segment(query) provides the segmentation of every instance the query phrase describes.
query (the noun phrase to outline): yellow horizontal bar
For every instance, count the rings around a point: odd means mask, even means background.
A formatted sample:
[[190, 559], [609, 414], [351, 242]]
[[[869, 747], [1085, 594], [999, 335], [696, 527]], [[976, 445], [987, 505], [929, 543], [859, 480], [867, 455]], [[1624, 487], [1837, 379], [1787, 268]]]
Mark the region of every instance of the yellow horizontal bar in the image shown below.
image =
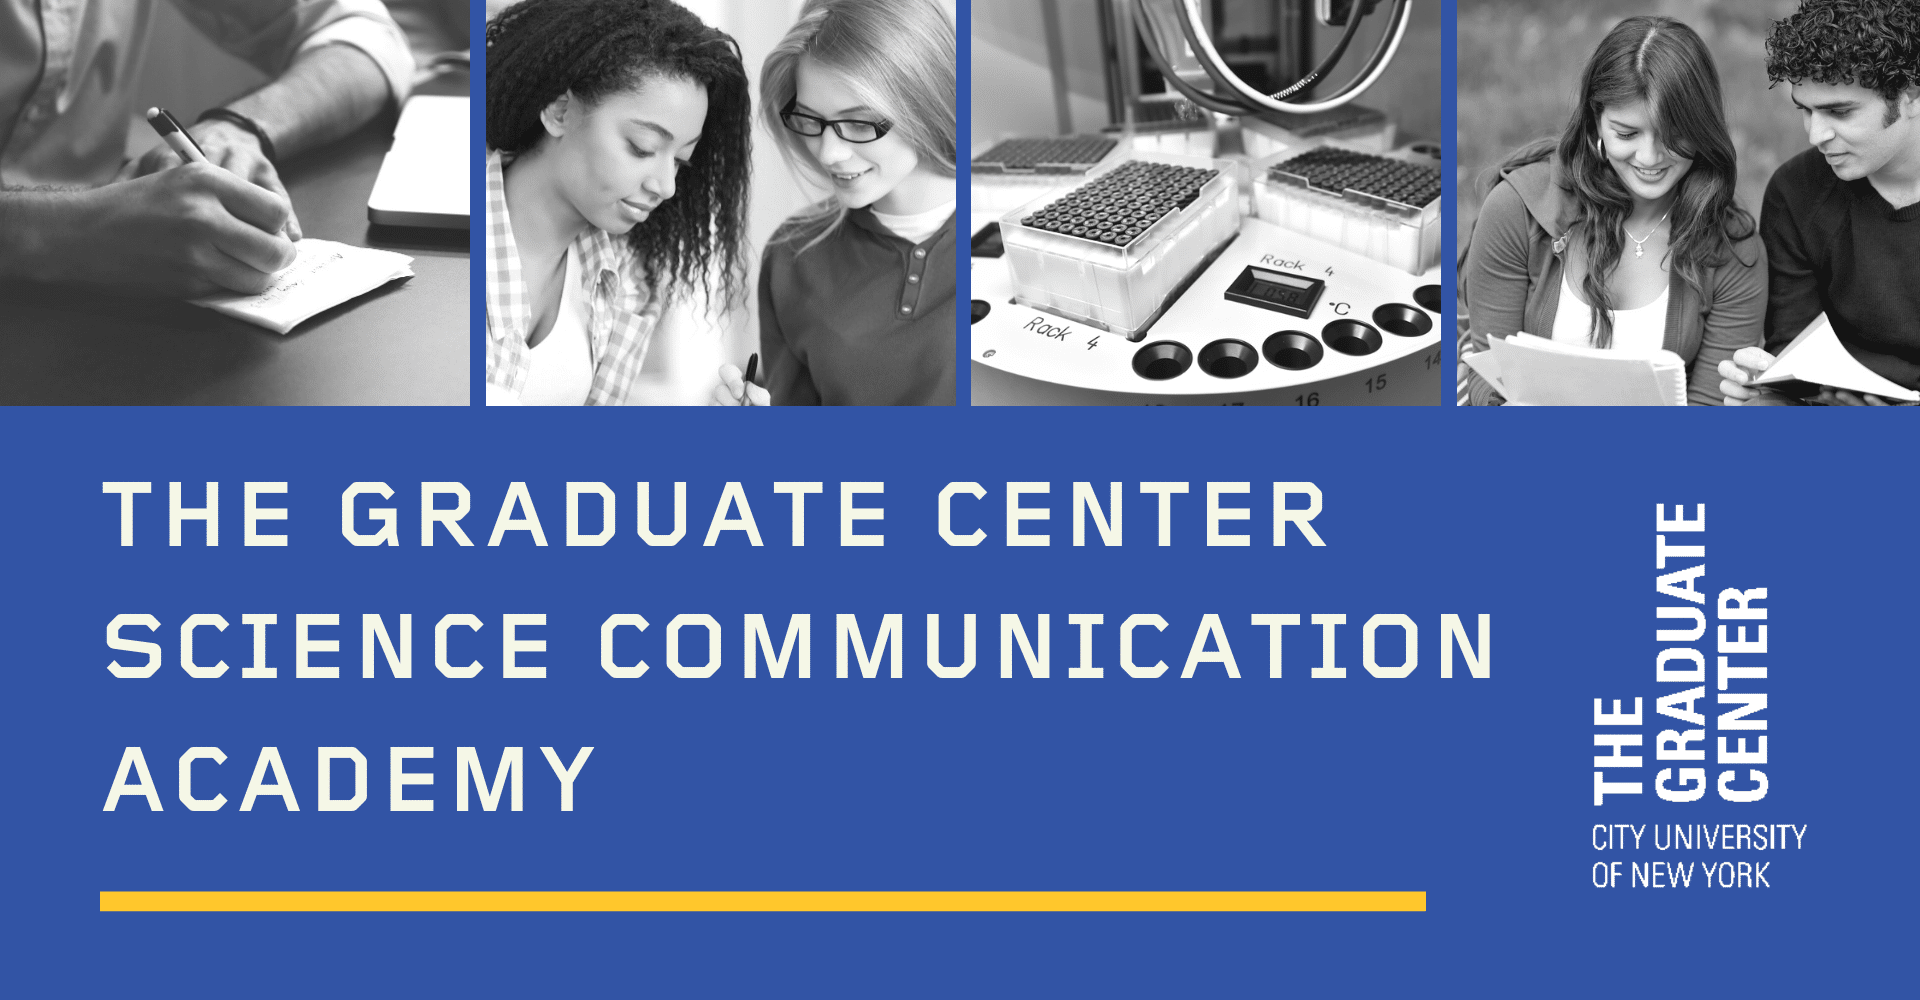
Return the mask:
[[1426, 892], [1391, 891], [622, 891], [101, 891], [101, 912], [1334, 912], [1425, 912]]

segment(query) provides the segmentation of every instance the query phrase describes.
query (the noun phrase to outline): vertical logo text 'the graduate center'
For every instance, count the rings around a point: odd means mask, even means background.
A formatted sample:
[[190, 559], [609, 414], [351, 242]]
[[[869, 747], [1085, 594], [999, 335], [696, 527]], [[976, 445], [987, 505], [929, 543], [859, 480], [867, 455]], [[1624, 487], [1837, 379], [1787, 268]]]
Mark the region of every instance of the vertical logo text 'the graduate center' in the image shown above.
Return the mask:
[[1767, 680], [1766, 588], [1722, 588], [1713, 600], [1714, 708], [1708, 708], [1707, 617], [1705, 504], [1698, 504], [1691, 520], [1677, 504], [1671, 520], [1656, 503], [1655, 590], [1662, 600], [1655, 613], [1678, 627], [1656, 629], [1655, 708], [1658, 717], [1648, 721], [1643, 714], [1643, 697], [1634, 697], [1630, 713], [1615, 698], [1612, 712], [1604, 712], [1602, 699], [1594, 698], [1595, 748], [1593, 779], [1593, 803], [1600, 807], [1608, 796], [1644, 794], [1644, 728], [1663, 725], [1653, 740], [1658, 770], [1652, 781], [1655, 793], [1666, 802], [1695, 802], [1708, 792], [1706, 715], [1714, 713], [1713, 763], [1719, 768], [1712, 785], [1720, 800], [1744, 803], [1762, 801], [1769, 789], [1767, 774], [1757, 766], [1768, 764], [1768, 720], [1753, 717], [1768, 707], [1768, 693], [1753, 688]]

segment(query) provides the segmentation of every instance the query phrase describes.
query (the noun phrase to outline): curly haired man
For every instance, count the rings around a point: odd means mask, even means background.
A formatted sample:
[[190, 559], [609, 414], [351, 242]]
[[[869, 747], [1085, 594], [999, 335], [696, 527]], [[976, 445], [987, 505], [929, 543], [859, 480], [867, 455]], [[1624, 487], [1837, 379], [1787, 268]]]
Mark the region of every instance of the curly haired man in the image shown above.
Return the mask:
[[[1773, 401], [1747, 384], [1747, 371], [1768, 368], [1776, 353], [1823, 312], [1850, 353], [1869, 369], [1906, 388], [1920, 388], [1920, 3], [1915, 0], [1804, 0], [1796, 13], [1773, 24], [1767, 43], [1767, 70], [1772, 83], [1786, 82], [1813, 146], [1777, 169], [1765, 193], [1761, 226], [1771, 269], [1765, 350], [1748, 347], [1720, 366], [1729, 403]], [[1843, 405], [1881, 405], [1879, 397], [1826, 387], [1815, 401]]]

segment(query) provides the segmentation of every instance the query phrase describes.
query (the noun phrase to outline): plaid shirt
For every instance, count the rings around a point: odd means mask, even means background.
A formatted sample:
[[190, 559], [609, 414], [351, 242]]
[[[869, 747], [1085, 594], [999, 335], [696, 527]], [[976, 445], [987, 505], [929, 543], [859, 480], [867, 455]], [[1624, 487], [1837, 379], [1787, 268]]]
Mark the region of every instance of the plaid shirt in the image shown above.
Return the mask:
[[[641, 368], [660, 313], [660, 301], [651, 295], [624, 240], [592, 227], [572, 245], [578, 251], [589, 312], [588, 332], [594, 374], [586, 405], [621, 405]], [[504, 185], [504, 165], [500, 152], [492, 151], [487, 160], [488, 269], [487, 276], [487, 382], [517, 396], [524, 390], [532, 369], [531, 348], [526, 344], [532, 320], [532, 307], [508, 216]]]

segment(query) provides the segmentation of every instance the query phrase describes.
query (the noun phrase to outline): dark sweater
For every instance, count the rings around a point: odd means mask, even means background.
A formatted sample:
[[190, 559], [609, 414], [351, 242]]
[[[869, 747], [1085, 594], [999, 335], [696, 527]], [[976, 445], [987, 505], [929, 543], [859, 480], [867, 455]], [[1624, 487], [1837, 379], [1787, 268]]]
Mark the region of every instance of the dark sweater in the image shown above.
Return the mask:
[[953, 219], [918, 246], [884, 228], [866, 209], [852, 211], [832, 235], [801, 253], [803, 241], [785, 240], [778, 234], [765, 252], [759, 281], [760, 337], [767, 385], [774, 405], [953, 405], [955, 401], [955, 231]]
[[1894, 210], [1866, 179], [1841, 181], [1816, 149], [1809, 149], [1781, 166], [1772, 177], [1765, 195], [1761, 227], [1770, 263], [1771, 282], [1766, 320], [1767, 348], [1776, 353], [1823, 311], [1843, 344], [1866, 366], [1906, 388], [1920, 388], [1920, 203]]

